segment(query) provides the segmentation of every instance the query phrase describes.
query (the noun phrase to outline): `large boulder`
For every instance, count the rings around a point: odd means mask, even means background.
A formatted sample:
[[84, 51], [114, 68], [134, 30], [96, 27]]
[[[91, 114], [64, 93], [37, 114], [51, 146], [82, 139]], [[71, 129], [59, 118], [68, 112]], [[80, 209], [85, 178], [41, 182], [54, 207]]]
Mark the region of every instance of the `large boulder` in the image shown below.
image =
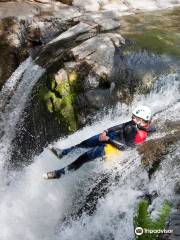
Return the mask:
[[[91, 26], [85, 23], [79, 23], [61, 34], [55, 38], [42, 48], [42, 50], [36, 60], [37, 64], [38, 64], [47, 68], [48, 71], [52, 66], [54, 72], [54, 67], [56, 62], [56, 70], [58, 70], [59, 64], [62, 65], [62, 61], [72, 60], [71, 59], [72, 57], [70, 52], [70, 48], [74, 46], [86, 39], [90, 38], [92, 34], [96, 34], [97, 30], [96, 32], [95, 26]], [[63, 59], [62, 55], [66, 55]], [[68, 53], [66, 54], [66, 49]]]
[[81, 22], [61, 34], [51, 41], [44, 47], [36, 60], [37, 63], [44, 67], [46, 67], [49, 72], [54, 73], [58, 72], [60, 68], [64, 67], [67, 72], [71, 91], [73, 98], [72, 104], [75, 108], [75, 112], [80, 114], [76, 116], [80, 123], [84, 124], [86, 118], [87, 122], [96, 111], [115, 103], [119, 100], [128, 101], [133, 91], [133, 87], [136, 85], [136, 81], [134, 81], [133, 76], [129, 74], [126, 63], [121, 48], [125, 43], [125, 39], [121, 35], [114, 33], [98, 33], [97, 25], [94, 23]]
[[35, 16], [42, 15], [58, 17], [66, 19], [71, 19], [76, 16], [75, 15], [79, 14], [79, 10], [77, 8], [70, 6], [69, 5], [71, 5], [71, 0], [65, 2], [69, 3], [70, 4], [68, 5], [62, 3], [63, 1], [42, 0], [32, 1], [34, 0], [25, 1], [19, 0], [21, 1], [8, 1], [4, 3], [0, 3], [0, 18], [11, 17], [20, 17], [27, 18]]
[[140, 10], [142, 11], [146, 10], [149, 11], [163, 9], [171, 7], [180, 5], [180, 0], [173, 1], [171, 0], [150, 0], [146, 1], [146, 5], [144, 1], [145, 0], [135, 0], [137, 1], [131, 0], [100, 0], [96, 1], [92, 0], [85, 1], [81, 0], [73, 0], [73, 5], [83, 9], [86, 11], [95, 11], [112, 10], [119, 14], [120, 16], [122, 15], [136, 12]]
[[99, 1], [89, 0], [85, 1], [81, 0], [73, 0], [73, 6], [84, 9], [86, 11], [96, 11], [100, 10], [100, 6], [98, 2]]
[[119, 47], [125, 44], [125, 40], [118, 34], [106, 33], [108, 34], [100, 34], [84, 42], [71, 50], [77, 62], [85, 61], [87, 63], [92, 66], [92, 71], [103, 80], [109, 82], [107, 81], [111, 81], [110, 78], [113, 69], [114, 63], [114, 59], [115, 47]]
[[154, 173], [159, 165], [163, 159], [168, 153], [172, 152], [174, 147], [176, 144], [180, 139], [180, 123], [179, 121], [177, 122], [171, 122], [171, 124], [168, 122], [164, 124], [163, 129], [165, 130], [166, 134], [166, 135], [157, 139], [150, 140], [144, 143], [137, 148], [138, 152], [140, 153], [143, 165], [147, 168], [150, 177], [153, 173]]
[[176, 183], [174, 191], [175, 191], [175, 194], [180, 195], [180, 181]]
[[1, 50], [0, 59], [0, 89], [1, 89], [4, 83], [11, 75], [15, 70], [21, 61], [26, 57], [27, 57], [27, 52], [19, 49], [19, 48], [21, 44], [21, 28], [19, 22], [14, 18], [7, 18], [3, 19], [0, 19], [0, 52]]
[[99, 31], [109, 31], [120, 27], [120, 21], [119, 19], [114, 12], [110, 11], [104, 11], [100, 12], [92, 12], [90, 13], [88, 12], [79, 17], [80, 21], [85, 22], [92, 25], [97, 25], [97, 26], [99, 29]]
[[[63, 4], [72, 5], [73, 0], [55, 0], [55, 1], [63, 3]], [[52, 0], [30, 0], [30, 1], [34, 2], [32, 1], [42, 3], [48, 4], [46, 3], [52, 3]]]
[[0, 4], [0, 48], [1, 52], [0, 61], [0, 90], [6, 81], [22, 61], [31, 54], [31, 49], [45, 44], [60, 34], [65, 31], [77, 22], [77, 20], [73, 20], [81, 15], [79, 11], [73, 8], [66, 5], [59, 3], [56, 9], [54, 5], [50, 5], [43, 7], [36, 3], [27, 2], [23, 3], [18, 1], [17, 3], [13, 2], [9, 2]]
[[72, 5], [73, 1], [74, 0], [56, 0], [62, 2], [63, 4]]
[[[102, 109], [102, 107], [112, 103], [113, 97], [117, 97], [117, 91], [121, 88], [121, 84], [126, 75], [127, 67], [126, 69], [126, 64], [121, 57], [122, 57], [122, 53], [118, 51], [119, 47], [123, 45], [126, 41], [118, 34], [105, 33], [107, 34], [100, 34], [84, 42], [76, 47], [72, 49], [72, 53], [76, 61], [77, 65], [72, 71], [76, 72], [77, 76], [77, 79], [81, 81], [81, 87], [82, 91], [77, 98], [78, 106], [86, 112], [88, 111], [86, 109], [88, 105], [88, 109], [89, 113], [93, 113], [95, 109]], [[113, 89], [117, 90], [115, 94], [111, 94]], [[85, 68], [82, 66], [86, 66]], [[116, 78], [114, 77], [116, 74]]]
[[78, 125], [76, 121], [76, 116], [74, 108], [74, 96], [70, 87], [68, 74], [64, 68], [60, 68], [56, 73], [45, 73], [45, 75], [40, 79], [39, 84], [40, 85], [36, 87], [40, 90], [37, 91], [36, 98], [40, 105], [44, 106], [46, 110], [45, 113], [46, 114], [48, 113], [51, 118], [54, 118], [56, 123], [57, 123], [62, 127], [63, 125], [63, 132], [71, 132], [77, 130]]

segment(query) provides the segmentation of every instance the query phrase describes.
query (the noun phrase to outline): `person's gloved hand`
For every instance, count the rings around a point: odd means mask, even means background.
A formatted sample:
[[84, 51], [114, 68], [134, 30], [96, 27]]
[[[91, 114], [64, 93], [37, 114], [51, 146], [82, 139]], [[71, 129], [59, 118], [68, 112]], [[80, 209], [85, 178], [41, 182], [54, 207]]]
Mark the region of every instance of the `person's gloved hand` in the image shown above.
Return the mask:
[[109, 143], [116, 147], [118, 149], [122, 151], [126, 150], [126, 146], [122, 143], [116, 140], [110, 139], [109, 138]]
[[109, 139], [109, 137], [108, 137], [106, 132], [105, 131], [99, 135], [99, 141], [108, 141]]

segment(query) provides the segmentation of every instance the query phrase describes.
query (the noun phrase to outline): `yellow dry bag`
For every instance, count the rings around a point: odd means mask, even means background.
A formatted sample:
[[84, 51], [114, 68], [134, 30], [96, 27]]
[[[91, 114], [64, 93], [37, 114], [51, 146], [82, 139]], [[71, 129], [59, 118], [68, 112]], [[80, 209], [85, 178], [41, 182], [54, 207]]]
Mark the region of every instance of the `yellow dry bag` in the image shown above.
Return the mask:
[[107, 160], [107, 161], [115, 159], [123, 155], [122, 151], [119, 150], [111, 144], [106, 144], [105, 149], [104, 147], [105, 153], [105, 160]]

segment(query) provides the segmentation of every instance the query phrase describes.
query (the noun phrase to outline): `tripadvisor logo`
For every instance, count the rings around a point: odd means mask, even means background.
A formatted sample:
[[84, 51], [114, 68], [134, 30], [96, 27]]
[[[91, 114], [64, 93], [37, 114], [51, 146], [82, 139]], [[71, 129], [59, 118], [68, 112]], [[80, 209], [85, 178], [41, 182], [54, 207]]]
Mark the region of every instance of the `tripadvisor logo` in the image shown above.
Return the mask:
[[162, 233], [163, 234], [170, 234], [174, 231], [170, 229], [148, 229], [144, 228], [144, 229], [140, 227], [136, 227], [135, 229], [135, 233], [138, 237], [139, 236], [143, 234], [158, 234]]
[[138, 236], [142, 235], [144, 231], [143, 232], [143, 228], [139, 227], [136, 227], [135, 230], [135, 234]]

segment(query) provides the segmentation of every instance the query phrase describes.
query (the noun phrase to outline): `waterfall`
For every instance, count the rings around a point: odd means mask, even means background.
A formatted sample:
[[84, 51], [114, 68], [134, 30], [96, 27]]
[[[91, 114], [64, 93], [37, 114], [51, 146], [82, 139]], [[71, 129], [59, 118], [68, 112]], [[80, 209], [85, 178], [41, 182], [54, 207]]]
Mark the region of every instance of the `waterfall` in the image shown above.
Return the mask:
[[[59, 161], [46, 148], [40, 155], [35, 157], [34, 163], [25, 168], [24, 171], [15, 173], [16, 177], [10, 184], [1, 186], [0, 196], [1, 200], [0, 207], [0, 225], [1, 229], [0, 238], [6, 240], [13, 238], [15, 240], [23, 239], [25, 235], [27, 240], [37, 240], [41, 239], [50, 240], [62, 239], [60, 240], [103, 239], [128, 240], [134, 238], [133, 227], [133, 212], [140, 196], [147, 192], [157, 191], [159, 196], [154, 203], [154, 207], [158, 206], [162, 204], [163, 199], [173, 199], [173, 187], [178, 178], [179, 165], [176, 159], [179, 153], [178, 147], [174, 153], [174, 157], [168, 155], [161, 166], [162, 170], [158, 171], [152, 181], [149, 181], [147, 173], [141, 164], [140, 158], [135, 149], [127, 151], [123, 159], [110, 163], [104, 163], [98, 160], [86, 164], [80, 169], [75, 172], [68, 175], [59, 180], [49, 181], [44, 181], [41, 177], [42, 173], [53, 169], [57, 169], [63, 167], [76, 158], [79, 152], [75, 152]], [[132, 105], [146, 101], [149, 103], [153, 102], [152, 107], [154, 112], [161, 110], [155, 117], [163, 123], [164, 119], [168, 118], [174, 120], [168, 112], [180, 111], [180, 105], [178, 99], [179, 75], [168, 74], [158, 80], [162, 87], [163, 91], [159, 88], [154, 87], [154, 90], [149, 94], [145, 96], [137, 96]], [[92, 126], [88, 126], [66, 138], [59, 140], [55, 145], [63, 148], [77, 143], [110, 126], [129, 120], [131, 108], [124, 104], [120, 106], [117, 105], [115, 117], [112, 118], [111, 112], [99, 122], [95, 122]], [[102, 176], [103, 173], [107, 173], [110, 177], [111, 184], [108, 192], [104, 198], [99, 198], [97, 205], [97, 209], [91, 217], [84, 212], [81, 217], [74, 219], [71, 216], [76, 214], [77, 210], [81, 208], [86, 197], [96, 183], [97, 176]], [[33, 76], [40, 76], [41, 68], [39, 72]], [[33, 65], [34, 68], [39, 70], [39, 67]], [[120, 180], [115, 180], [118, 175]], [[176, 165], [171, 163], [176, 161]], [[176, 101], [176, 104], [170, 104]], [[159, 105], [160, 100], [162, 104]]]
[[17, 123], [22, 120], [21, 118], [23, 110], [33, 87], [45, 71], [43, 68], [33, 63], [31, 56], [21, 64], [7, 81], [2, 90], [0, 94], [0, 107], [1, 111], [0, 122], [0, 139], [1, 137], [0, 148], [1, 153], [0, 156], [0, 166], [2, 168], [5, 161], [9, 154], [10, 149], [9, 148], [12, 141], [15, 136], [16, 128]]
[[[0, 124], [0, 240], [20, 240], [24, 239], [29, 240], [107, 240], [134, 240], [133, 218], [134, 210], [141, 197], [148, 193], [158, 192], [157, 197], [150, 206], [152, 217], [156, 216], [159, 207], [165, 199], [174, 201], [174, 187], [179, 179], [180, 164], [178, 143], [173, 145], [173, 151], [164, 156], [159, 168], [154, 174], [152, 179], [148, 178], [148, 173], [141, 162], [141, 158], [135, 148], [124, 151], [123, 157], [114, 161], [105, 162], [100, 159], [84, 164], [80, 169], [64, 176], [59, 180], [46, 181], [42, 179], [42, 173], [52, 170], [62, 168], [77, 158], [83, 151], [75, 151], [59, 160], [46, 148], [32, 159], [31, 163], [20, 170], [14, 170], [7, 172], [6, 163], [11, 154], [11, 144], [16, 135], [16, 127], [23, 119], [23, 112], [29, 100], [30, 93], [40, 77], [45, 73], [46, 69], [38, 66], [29, 56], [17, 69], [7, 81], [0, 94], [0, 107], [1, 111]], [[153, 119], [157, 122], [157, 126], [163, 126], [166, 120], [174, 121], [180, 119], [180, 101], [179, 97], [180, 85], [180, 73], [178, 69], [179, 63], [176, 59], [177, 67], [169, 56], [164, 62], [165, 58], [154, 53], [148, 54], [148, 51], [144, 50], [127, 55], [127, 63], [129, 68], [142, 74], [149, 70], [157, 70], [156, 80], [148, 94], [135, 94], [133, 101], [130, 105], [119, 103], [105, 115], [100, 113], [94, 122], [80, 130], [53, 143], [56, 147], [65, 148], [76, 144], [114, 125], [128, 121], [131, 117], [132, 108], [137, 105], [145, 104], [150, 106], [155, 114]], [[103, 180], [105, 175], [109, 176], [106, 193], [102, 197], [101, 189], [94, 194], [97, 201], [96, 210], [91, 214], [84, 210], [80, 215], [79, 213], [85, 205], [91, 207], [91, 199], [86, 202], [87, 196], [91, 195], [94, 188]], [[164, 68], [173, 65], [173, 71], [158, 71]], [[152, 138], [160, 138], [164, 133], [156, 132]]]

